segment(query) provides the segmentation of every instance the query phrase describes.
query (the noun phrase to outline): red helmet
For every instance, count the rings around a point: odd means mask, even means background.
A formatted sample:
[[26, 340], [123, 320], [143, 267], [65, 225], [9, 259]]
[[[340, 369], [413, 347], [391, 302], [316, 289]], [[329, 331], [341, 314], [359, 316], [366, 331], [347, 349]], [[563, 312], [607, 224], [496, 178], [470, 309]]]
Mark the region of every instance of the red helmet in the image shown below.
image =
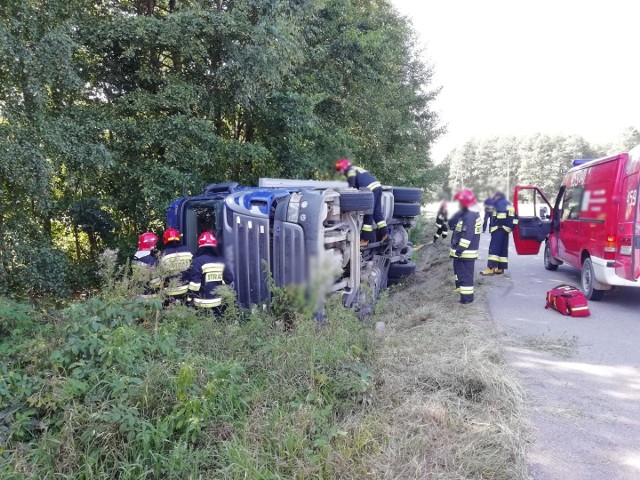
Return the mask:
[[138, 250], [150, 250], [154, 248], [157, 244], [158, 238], [154, 233], [149, 232], [145, 232], [139, 236], [138, 243]]
[[171, 228], [169, 228], [164, 232], [163, 237], [163, 243], [166, 244], [173, 241], [180, 241], [180, 234], [177, 229]]
[[343, 173], [351, 166], [351, 162], [348, 159], [344, 158], [343, 159], [339, 159], [336, 163], [335, 167], [337, 171]]
[[476, 203], [476, 199], [474, 193], [468, 189], [464, 189], [455, 194], [454, 200], [459, 201], [462, 207], [470, 207]]
[[206, 246], [217, 247], [217, 239], [215, 235], [211, 232], [205, 231], [199, 236], [198, 241], [198, 247], [204, 247]]

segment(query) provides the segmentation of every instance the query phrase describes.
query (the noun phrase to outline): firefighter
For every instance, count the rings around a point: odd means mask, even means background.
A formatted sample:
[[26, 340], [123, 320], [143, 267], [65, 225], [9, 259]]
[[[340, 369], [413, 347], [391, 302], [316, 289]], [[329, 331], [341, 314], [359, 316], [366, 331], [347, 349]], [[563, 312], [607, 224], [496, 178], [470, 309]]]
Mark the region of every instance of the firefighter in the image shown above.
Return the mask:
[[434, 236], [433, 242], [436, 243], [439, 238], [446, 238], [448, 235], [449, 226], [448, 228], [448, 216], [447, 205], [445, 201], [442, 201], [436, 217], [436, 224], [437, 230]]
[[144, 284], [144, 291], [143, 296], [151, 296], [157, 289], [159, 285], [157, 279], [153, 278], [153, 273], [158, 261], [158, 250], [156, 246], [159, 238], [154, 234], [150, 232], [145, 232], [139, 236], [138, 243], [138, 248], [131, 261], [132, 270], [134, 277]]
[[140, 268], [144, 269], [148, 269], [156, 266], [158, 252], [156, 245], [158, 241], [158, 237], [154, 234], [150, 232], [145, 232], [139, 236], [138, 243], [138, 249], [134, 255], [131, 264], [134, 269]]
[[216, 291], [219, 286], [224, 284], [231, 285], [233, 281], [233, 277], [230, 271], [225, 265], [223, 258], [219, 257], [217, 253], [217, 238], [213, 233], [206, 231], [198, 237], [198, 249], [188, 274], [189, 281], [188, 288], [193, 300], [192, 305], [199, 309], [212, 311], [217, 315], [221, 314], [221, 310], [222, 300]]
[[484, 219], [483, 224], [482, 233], [486, 233], [487, 227], [490, 223], [491, 218], [495, 209], [494, 207], [495, 203], [492, 197], [488, 197], [484, 202]]
[[467, 304], [474, 302], [474, 272], [475, 262], [478, 257], [478, 252], [482, 223], [479, 212], [471, 210], [477, 203], [473, 191], [464, 188], [456, 194], [454, 199], [459, 202], [460, 210], [451, 220], [452, 232], [450, 256], [453, 260], [453, 266], [456, 289], [460, 294], [460, 303]]
[[191, 264], [192, 255], [188, 247], [183, 245], [180, 234], [175, 228], [168, 228], [163, 235], [164, 250], [162, 255], [159, 260], [158, 265], [160, 272], [164, 277], [164, 284], [163, 293], [171, 300], [175, 301], [184, 299], [188, 291], [188, 279], [187, 275]]
[[493, 196], [495, 210], [492, 215], [490, 224], [491, 240], [489, 249], [487, 269], [479, 273], [484, 276], [497, 275], [503, 274], [504, 270], [508, 268], [508, 258], [509, 236], [515, 226], [518, 222], [513, 205], [508, 201], [502, 192], [498, 192]]
[[350, 187], [359, 189], [364, 188], [368, 189], [374, 194], [374, 210], [373, 215], [369, 214], [365, 215], [360, 244], [361, 247], [366, 247], [369, 243], [378, 239], [382, 242], [386, 242], [389, 238], [387, 225], [382, 208], [382, 187], [380, 182], [369, 172], [361, 167], [353, 166], [348, 159], [339, 159], [336, 163], [336, 170], [345, 175]]

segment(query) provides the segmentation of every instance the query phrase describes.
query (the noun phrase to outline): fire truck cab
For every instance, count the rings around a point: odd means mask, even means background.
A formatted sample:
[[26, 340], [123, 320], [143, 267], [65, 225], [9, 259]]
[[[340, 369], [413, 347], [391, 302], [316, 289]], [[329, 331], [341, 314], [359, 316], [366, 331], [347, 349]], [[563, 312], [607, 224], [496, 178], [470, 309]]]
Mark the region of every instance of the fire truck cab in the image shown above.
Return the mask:
[[613, 286], [640, 287], [640, 220], [638, 200], [640, 185], [640, 145], [627, 152], [582, 163], [574, 162], [574, 167], [566, 174], [553, 205], [537, 186], [516, 186], [514, 194], [514, 205], [519, 218], [519, 224], [514, 230], [514, 241], [518, 255], [536, 255], [544, 242], [544, 265], [547, 270], [555, 270], [564, 263], [580, 270], [582, 289], [590, 300], [600, 300]]

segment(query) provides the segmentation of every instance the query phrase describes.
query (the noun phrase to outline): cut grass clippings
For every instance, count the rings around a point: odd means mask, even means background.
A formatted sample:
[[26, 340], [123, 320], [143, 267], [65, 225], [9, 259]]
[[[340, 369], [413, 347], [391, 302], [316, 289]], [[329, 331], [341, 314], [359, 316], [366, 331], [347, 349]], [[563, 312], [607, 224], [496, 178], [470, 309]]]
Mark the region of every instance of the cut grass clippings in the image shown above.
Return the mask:
[[527, 478], [525, 455], [528, 427], [524, 409], [525, 401], [523, 390], [506, 364], [495, 334], [495, 328], [487, 312], [482, 291], [478, 292], [476, 302], [470, 306], [459, 305], [445, 245], [426, 247], [415, 277], [389, 294], [379, 319], [387, 324], [380, 338], [379, 375], [380, 388], [376, 395], [375, 418], [383, 422], [375, 427], [384, 440], [377, 455], [370, 460], [372, 477], [394, 479], [445, 478], [449, 479], [478, 478], [511, 480]]

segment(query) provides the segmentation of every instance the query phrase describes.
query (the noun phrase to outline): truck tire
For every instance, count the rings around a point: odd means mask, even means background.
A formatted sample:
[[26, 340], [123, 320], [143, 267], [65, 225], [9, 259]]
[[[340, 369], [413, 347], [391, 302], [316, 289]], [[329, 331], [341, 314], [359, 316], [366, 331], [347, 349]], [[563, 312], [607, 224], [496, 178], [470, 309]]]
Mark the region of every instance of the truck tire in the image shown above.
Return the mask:
[[406, 263], [393, 263], [390, 265], [388, 275], [389, 279], [393, 279], [397, 280], [411, 275], [415, 272], [416, 268], [416, 264], [413, 262]]
[[604, 294], [604, 290], [599, 290], [594, 288], [595, 276], [594, 270], [592, 262], [590, 258], [586, 258], [584, 262], [582, 267], [581, 278], [582, 289], [584, 294], [589, 300], [598, 301], [602, 299]]
[[397, 218], [411, 217], [415, 217], [421, 215], [421, 205], [416, 203], [400, 203], [396, 202], [394, 205], [393, 216]]
[[373, 213], [374, 205], [374, 196], [372, 192], [368, 191], [340, 191], [340, 207], [343, 212], [362, 211], [366, 214], [370, 214]]
[[552, 263], [553, 259], [549, 242], [545, 242], [544, 259], [544, 263], [545, 269], [551, 271], [555, 271], [558, 269], [558, 265]]
[[393, 195], [395, 202], [406, 203], [420, 203], [422, 196], [422, 190], [418, 188], [398, 187], [393, 187]]

